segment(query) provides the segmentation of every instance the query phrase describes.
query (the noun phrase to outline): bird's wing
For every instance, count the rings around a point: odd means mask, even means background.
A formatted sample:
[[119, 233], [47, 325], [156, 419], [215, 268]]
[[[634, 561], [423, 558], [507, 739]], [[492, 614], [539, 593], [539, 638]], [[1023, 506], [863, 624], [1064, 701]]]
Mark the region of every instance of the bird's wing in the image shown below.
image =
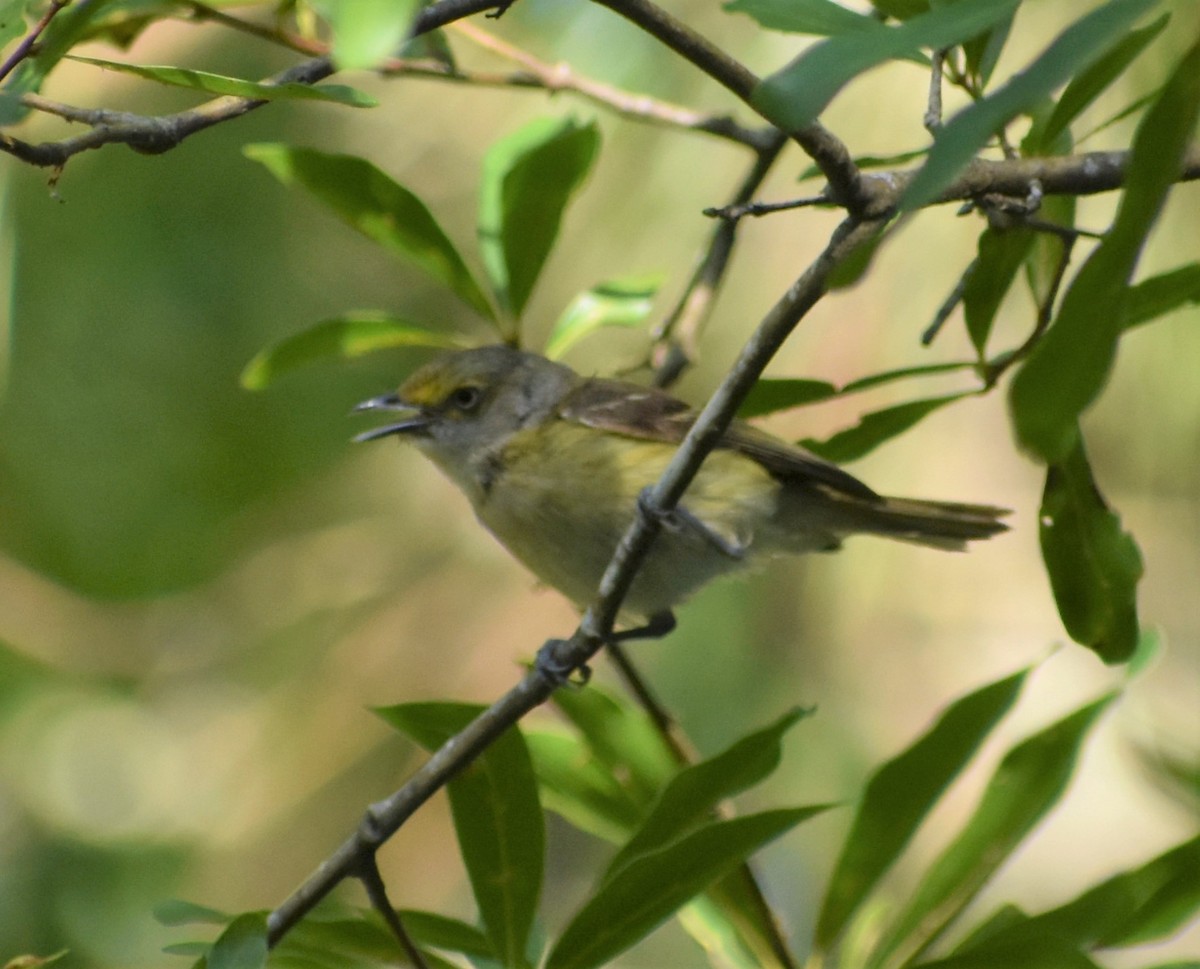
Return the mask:
[[[626, 382], [602, 379], [592, 379], [583, 382], [562, 401], [558, 411], [561, 418], [606, 431], [640, 439], [679, 444], [694, 422], [698, 413], [683, 402], [662, 391]], [[720, 447], [739, 452], [756, 461], [778, 479], [819, 485], [841, 494], [869, 501], [881, 501], [880, 496], [852, 475], [806, 450], [740, 421], [735, 421], [721, 438]]]

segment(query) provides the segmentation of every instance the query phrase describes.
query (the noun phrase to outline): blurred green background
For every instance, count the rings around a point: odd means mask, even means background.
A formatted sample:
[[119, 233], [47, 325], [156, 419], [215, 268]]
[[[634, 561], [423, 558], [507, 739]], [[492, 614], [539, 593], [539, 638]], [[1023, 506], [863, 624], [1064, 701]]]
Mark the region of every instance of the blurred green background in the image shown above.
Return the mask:
[[[598, 116], [605, 139], [598, 167], [573, 208], [530, 312], [532, 346], [575, 292], [605, 277], [664, 271], [663, 310], [679, 291], [711, 225], [699, 210], [726, 202], [749, 160], [729, 144], [626, 122], [561, 96], [362, 76], [350, 80], [381, 99], [377, 110], [275, 104], [152, 158], [114, 147], [73, 159], [57, 184], [6, 157], [0, 165], [0, 920], [0, 957], [70, 948], [67, 965], [133, 968], [165, 963], [160, 947], [178, 937], [150, 917], [156, 901], [181, 896], [231, 911], [275, 905], [353, 828], [366, 804], [398, 786], [418, 757], [368, 712], [375, 705], [436, 697], [488, 702], [509, 686], [540, 642], [573, 629], [572, 610], [532, 582], [474, 523], [464, 500], [413, 453], [389, 445], [350, 447], [352, 404], [395, 385], [424, 356], [402, 350], [300, 372], [257, 394], [240, 389], [238, 372], [262, 346], [348, 309], [375, 308], [482, 336], [482, 324], [298, 192], [289, 192], [240, 152], [247, 142], [277, 140], [366, 156], [424, 198], [456, 239], [469, 249], [480, 161], [490, 141], [544, 112]], [[798, 703], [817, 703], [767, 796], [811, 801], [852, 797], [872, 765], [907, 741], [949, 700], [1064, 643], [1036, 546], [1040, 472], [1014, 452], [1000, 393], [944, 410], [852, 469], [881, 491], [1013, 506], [1015, 532], [960, 557], [872, 541], [705, 592], [684, 610], [675, 636], [637, 649], [649, 675], [704, 752]], [[1195, 819], [1148, 780], [1139, 749], [1195, 750], [1200, 732], [1200, 380], [1200, 313], [1192, 309], [1138, 330], [1125, 340], [1114, 381], [1085, 424], [1096, 474], [1147, 558], [1141, 614], [1167, 646], [1091, 744], [1071, 798], [1008, 869], [992, 895], [1043, 907], [1186, 836]], [[770, 372], [842, 381], [887, 368], [970, 356], [965, 337], [950, 329], [929, 351], [917, 339], [973, 254], [977, 222], [926, 211], [886, 246], [866, 284], [825, 300], [791, 339]], [[601, 8], [522, 2], [492, 29], [540, 56], [635, 91], [746, 117], [725, 94]], [[828, 237], [835, 215], [808, 210], [747, 223], [698, 366], [678, 389], [697, 401], [713, 386], [748, 332]], [[896, 64], [854, 83], [824, 118], [860, 154], [923, 146], [924, 74]], [[444, 803], [422, 810], [382, 855], [396, 903], [473, 916]], [[778, 905], [800, 936], [849, 818], [843, 811], [806, 826], [768, 852], [763, 864]], [[259, 77], [288, 62], [258, 45], [180, 22], [141, 37], [129, 58]], [[1067, 644], [1045, 660], [1017, 719], [1016, 732], [1048, 722], [1117, 679], [1082, 648]], [[61, 101], [147, 112], [175, 110], [192, 99], [77, 64], [63, 64], [45, 93]], [[762, 74], [792, 56], [794, 44], [697, 0], [671, 8]], [[1143, 276], [1196, 258], [1200, 185], [1179, 185], [1141, 266]], [[551, 830], [550, 897], [567, 911], [593, 878], [598, 848], [562, 826]], [[770, 426], [793, 437], [827, 434], [907, 392], [889, 389], [781, 416]], [[1151, 88], [1200, 20], [1193, 3], [1177, 0], [1175, 25], [1093, 120]], [[627, 333], [581, 344], [568, 359], [581, 370], [604, 373], [639, 359], [645, 340]], [[695, 966], [698, 952], [672, 928], [629, 955], [623, 966]], [[1066, 0], [1023, 7], [1018, 38], [1047, 38], [1078, 11]], [[762, 195], [790, 197], [805, 159], [793, 151]], [[1082, 200], [1079, 224], [1102, 229], [1116, 199]], [[1029, 309], [1014, 298], [1000, 331], [1015, 343], [1028, 325]], [[19, 133], [28, 140], [63, 137], [63, 126], [35, 117]], [[1131, 128], [1117, 124], [1085, 147], [1127, 145]], [[948, 826], [972, 805], [968, 796], [941, 808]], [[1195, 932], [1163, 954], [1200, 951]], [[455, 40], [464, 62], [495, 64]]]

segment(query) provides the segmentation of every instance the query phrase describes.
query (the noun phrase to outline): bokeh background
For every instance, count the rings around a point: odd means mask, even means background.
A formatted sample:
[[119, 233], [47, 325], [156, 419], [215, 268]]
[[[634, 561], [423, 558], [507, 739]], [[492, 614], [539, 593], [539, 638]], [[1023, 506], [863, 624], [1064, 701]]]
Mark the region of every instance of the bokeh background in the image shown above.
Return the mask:
[[[200, 135], [160, 158], [111, 147], [71, 161], [58, 183], [5, 157], [0, 168], [0, 957], [70, 948], [65, 966], [134, 968], [170, 964], [160, 947], [181, 937], [150, 917], [157, 901], [179, 896], [231, 911], [274, 906], [352, 829], [366, 804], [397, 787], [420, 757], [369, 712], [371, 705], [440, 698], [487, 702], [507, 688], [542, 640], [571, 631], [576, 617], [554, 593], [539, 589], [474, 522], [465, 501], [415, 454], [391, 443], [353, 448], [351, 405], [395, 385], [423, 356], [406, 350], [304, 370], [256, 394], [239, 388], [238, 372], [260, 347], [351, 308], [375, 308], [482, 337], [482, 322], [241, 154], [244, 143], [277, 140], [366, 156], [423, 197], [464, 249], [471, 246], [480, 160], [491, 141], [541, 113], [597, 116], [605, 139], [598, 167], [572, 209], [528, 316], [532, 347], [575, 292], [606, 277], [653, 270], [667, 273], [661, 308], [679, 291], [710, 227], [700, 209], [727, 201], [749, 159], [723, 142], [621, 120], [568, 97], [364, 76], [350, 78], [383, 102], [373, 111], [280, 103]], [[636, 654], [701, 751], [712, 752], [799, 702], [819, 707], [791, 736], [786, 763], [759, 799], [775, 804], [853, 798], [873, 765], [902, 747], [952, 698], [1032, 661], [1042, 664], [1004, 735], [1011, 740], [1062, 715], [1122, 679], [1064, 638], [1036, 549], [1040, 472], [1014, 450], [1001, 393], [947, 408], [851, 469], [884, 492], [1011, 505], [1015, 531], [961, 556], [860, 539], [843, 551], [709, 589], [683, 611], [678, 633]], [[1085, 424], [1096, 475], [1146, 556], [1141, 615], [1165, 647], [1091, 741], [1067, 801], [1007, 868], [987, 899], [1051, 907], [1102, 876], [1142, 861], [1194, 831], [1195, 815], [1152, 780], [1142, 750], [1195, 753], [1200, 742], [1200, 314], [1192, 308], [1126, 337], [1112, 384]], [[885, 246], [867, 283], [823, 301], [786, 345], [771, 373], [844, 381], [890, 367], [969, 357], [966, 338], [952, 327], [928, 350], [917, 339], [973, 254], [978, 221], [944, 210], [925, 212]], [[547, 60], [653, 96], [746, 116], [720, 89], [602, 8], [526, 0], [489, 28]], [[834, 214], [804, 211], [744, 223], [729, 281], [681, 393], [698, 401], [714, 386], [748, 331], [829, 236]], [[862, 155], [921, 147], [926, 76], [909, 64], [867, 75], [836, 100], [825, 121]], [[398, 904], [474, 916], [445, 807], [439, 799], [406, 825], [381, 858]], [[805, 825], [763, 856], [772, 895], [801, 941], [849, 816], [844, 810]], [[259, 78], [290, 61], [255, 42], [180, 22], [139, 38], [128, 58]], [[151, 112], [179, 109], [195, 99], [81, 65], [63, 64], [45, 93], [65, 102]], [[701, 1], [681, 0], [672, 9], [763, 74], [785, 62], [798, 45]], [[559, 824], [551, 829], [547, 920], [554, 922], [583, 898], [603, 856], [597, 846]], [[1156, 85], [1200, 24], [1194, 3], [1175, 0], [1173, 25], [1088, 120], [1098, 122]], [[1143, 276], [1196, 259], [1200, 185], [1179, 185], [1141, 263]], [[777, 416], [769, 426], [792, 437], [825, 435], [917, 390], [896, 384], [868, 395]], [[1075, 1], [1024, 6], [1000, 73], [1019, 65], [1080, 12]], [[581, 343], [568, 359], [583, 371], [608, 372], [640, 358], [645, 337], [626, 333]], [[670, 926], [624, 959], [625, 966], [696, 966], [699, 952]], [[933, 853], [974, 804], [970, 791], [949, 798], [915, 846]], [[794, 196], [804, 159], [793, 149], [762, 195]], [[1009, 301], [997, 336], [1017, 343], [1031, 318], [1020, 296]], [[1104, 228], [1116, 196], [1081, 201], [1079, 224]], [[1087, 142], [1088, 149], [1126, 146], [1132, 128], [1120, 123]], [[30, 140], [64, 136], [62, 126], [35, 117], [20, 134]], [[1200, 953], [1195, 931], [1162, 948], [1162, 957]], [[464, 64], [504, 66], [453, 40]], [[919, 860], [891, 878], [898, 895], [913, 881]], [[962, 386], [953, 376], [919, 393]]]

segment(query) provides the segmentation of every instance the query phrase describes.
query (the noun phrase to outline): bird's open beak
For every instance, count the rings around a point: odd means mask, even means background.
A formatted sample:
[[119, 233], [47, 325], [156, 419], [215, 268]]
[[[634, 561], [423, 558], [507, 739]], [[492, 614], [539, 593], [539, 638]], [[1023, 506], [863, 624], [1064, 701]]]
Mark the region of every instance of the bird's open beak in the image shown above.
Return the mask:
[[357, 443], [373, 440], [395, 434], [421, 433], [429, 424], [432, 418], [422, 408], [406, 403], [393, 393], [369, 399], [359, 404], [354, 408], [354, 412], [358, 412], [382, 410], [396, 412], [403, 415], [401, 419], [393, 423], [358, 434], [352, 440]]

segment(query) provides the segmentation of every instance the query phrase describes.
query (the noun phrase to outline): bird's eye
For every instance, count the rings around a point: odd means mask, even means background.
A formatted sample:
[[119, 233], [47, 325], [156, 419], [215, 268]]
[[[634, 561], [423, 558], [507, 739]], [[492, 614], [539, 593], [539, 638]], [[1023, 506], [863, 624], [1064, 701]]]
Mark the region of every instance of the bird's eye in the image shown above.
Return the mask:
[[450, 397], [450, 401], [455, 408], [464, 411], [471, 411], [477, 407], [481, 398], [481, 392], [478, 387], [470, 386], [462, 386], [453, 391]]

